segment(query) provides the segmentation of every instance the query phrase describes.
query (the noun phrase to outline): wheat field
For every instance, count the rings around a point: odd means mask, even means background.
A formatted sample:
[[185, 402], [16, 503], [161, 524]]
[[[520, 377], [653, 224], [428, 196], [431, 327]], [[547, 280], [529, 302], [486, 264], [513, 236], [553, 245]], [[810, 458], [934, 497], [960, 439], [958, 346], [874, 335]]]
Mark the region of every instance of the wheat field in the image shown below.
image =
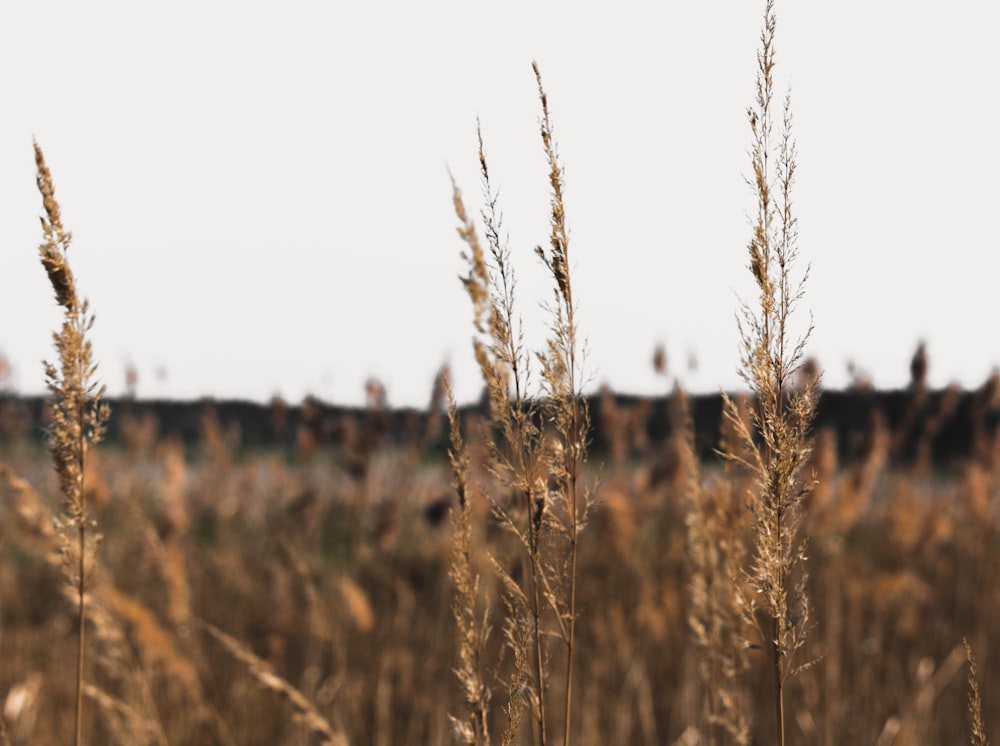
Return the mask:
[[[344, 410], [315, 401], [255, 408], [193, 404], [180, 419], [164, 405], [129, 398], [107, 403], [89, 331], [96, 322], [72, 271], [71, 233], [63, 226], [53, 178], [39, 144], [34, 147], [43, 214], [40, 258], [64, 317], [54, 334], [55, 361], [42, 370], [51, 395], [43, 407], [12, 395], [0, 399], [0, 736], [2, 744], [477, 744], [890, 744], [987, 743], [1000, 686], [992, 656], [1000, 631], [990, 620], [1000, 604], [1000, 374], [973, 391], [929, 389], [927, 349], [916, 350], [906, 391], [879, 392], [861, 378], [846, 392], [824, 392], [820, 364], [809, 356], [809, 256], [800, 253], [793, 193], [798, 165], [791, 98], [775, 92], [777, 13], [767, 0], [747, 123], [752, 194], [746, 259], [749, 290], [737, 312], [741, 344], [733, 353], [746, 389], [694, 398], [672, 381], [662, 349], [652, 359], [663, 381], [662, 397], [628, 397], [588, 390], [586, 331], [578, 326], [567, 199], [552, 106], [537, 64], [540, 152], [548, 171], [550, 233], [532, 256], [518, 256], [506, 245], [498, 185], [491, 181], [488, 140], [479, 132], [481, 206], [473, 207], [454, 183], [455, 257], [471, 305], [469, 333], [484, 384], [481, 402], [458, 406], [443, 367], [423, 412], [390, 410], [381, 383], [369, 382], [365, 409]], [[516, 277], [526, 263], [545, 272], [552, 296], [540, 309], [521, 302]], [[521, 314], [540, 314], [550, 334], [542, 349], [526, 349]]]

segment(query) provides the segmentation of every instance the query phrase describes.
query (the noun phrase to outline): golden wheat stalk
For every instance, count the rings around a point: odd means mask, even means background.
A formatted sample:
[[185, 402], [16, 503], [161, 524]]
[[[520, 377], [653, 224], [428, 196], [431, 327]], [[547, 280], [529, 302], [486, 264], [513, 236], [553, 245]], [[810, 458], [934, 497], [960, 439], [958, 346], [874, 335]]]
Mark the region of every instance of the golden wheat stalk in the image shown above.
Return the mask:
[[76, 528], [76, 547], [72, 548], [67, 526], [61, 536], [67, 573], [78, 597], [78, 639], [75, 744], [81, 744], [84, 685], [85, 615], [85, 589], [90, 569], [87, 564], [87, 532], [88, 524], [84, 467], [87, 450], [97, 444], [103, 436], [109, 412], [102, 400], [105, 388], [95, 381], [96, 367], [88, 334], [94, 321], [87, 299], [81, 299], [67, 258], [72, 236], [63, 226], [51, 176], [40, 147], [35, 142], [34, 147], [37, 170], [36, 182], [42, 197], [45, 214], [41, 219], [44, 239], [39, 248], [42, 262], [54, 290], [57, 303], [64, 309], [63, 325], [53, 336], [59, 357], [59, 366], [45, 362], [47, 386], [54, 397], [50, 407], [49, 447], [64, 497], [70, 525]]

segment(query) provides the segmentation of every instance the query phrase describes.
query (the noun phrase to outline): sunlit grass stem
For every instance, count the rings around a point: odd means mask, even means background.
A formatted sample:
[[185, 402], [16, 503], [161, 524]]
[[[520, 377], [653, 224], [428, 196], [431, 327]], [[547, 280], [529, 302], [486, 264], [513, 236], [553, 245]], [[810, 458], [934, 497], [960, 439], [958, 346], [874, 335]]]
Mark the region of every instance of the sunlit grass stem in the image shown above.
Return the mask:
[[[85, 594], [90, 568], [87, 563], [88, 521], [85, 482], [85, 463], [87, 450], [97, 444], [103, 436], [109, 409], [101, 402], [105, 389], [95, 381], [96, 366], [88, 334], [94, 321], [86, 299], [81, 299], [67, 258], [72, 236], [64, 230], [51, 176], [38, 143], [34, 146], [37, 171], [37, 186], [42, 196], [45, 216], [41, 218], [43, 241], [40, 247], [41, 260], [54, 290], [57, 302], [64, 310], [63, 326], [53, 334], [60, 365], [45, 364], [47, 385], [54, 398], [50, 408], [49, 448], [64, 497], [69, 526], [64, 524], [60, 533], [67, 573], [78, 597], [78, 625], [74, 743], [78, 745], [82, 742], [86, 616]], [[70, 526], [75, 528], [76, 547], [72, 547], [68, 531]]]
[[[799, 281], [791, 276], [798, 253], [798, 233], [792, 198], [796, 167], [796, 146], [791, 134], [790, 98], [785, 98], [777, 144], [773, 140], [776, 116], [773, 110], [776, 20], [773, 0], [767, 0], [757, 59], [756, 98], [747, 115], [753, 136], [751, 151], [752, 176], [749, 181], [756, 195], [757, 211], [749, 248], [749, 266], [759, 293], [756, 308], [745, 303], [738, 319], [742, 347], [740, 375], [756, 397], [752, 433], [740, 417], [734, 402], [726, 398], [726, 416], [740, 433], [746, 446], [744, 453], [727, 452], [729, 458], [742, 462], [757, 474], [759, 491], [753, 506], [755, 545], [750, 574], [755, 597], [745, 599], [744, 612], [747, 622], [758, 627], [761, 639], [768, 641], [774, 670], [774, 709], [779, 744], [785, 743], [785, 683], [796, 670], [792, 659], [802, 646], [809, 626], [809, 606], [805, 591], [805, 550], [800, 531], [803, 498], [811, 489], [811, 480], [801, 474], [810, 452], [809, 430], [815, 413], [818, 378], [792, 385], [812, 326], [796, 339], [792, 324], [794, 312], [802, 297], [808, 269]], [[761, 629], [755, 610], [759, 598], [773, 628]]]

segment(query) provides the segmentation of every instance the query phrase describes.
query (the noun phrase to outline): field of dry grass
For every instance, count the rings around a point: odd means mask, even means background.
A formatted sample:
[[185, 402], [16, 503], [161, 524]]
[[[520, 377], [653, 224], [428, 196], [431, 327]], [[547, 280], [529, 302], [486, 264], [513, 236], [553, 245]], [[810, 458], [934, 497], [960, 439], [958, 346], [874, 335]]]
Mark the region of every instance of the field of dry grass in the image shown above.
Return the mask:
[[[206, 407], [197, 441], [166, 432], [134, 401], [110, 421], [88, 335], [93, 321], [70, 267], [70, 234], [62, 225], [51, 174], [37, 145], [38, 184], [43, 200], [41, 259], [65, 318], [54, 336], [58, 362], [44, 369], [52, 400], [43, 421], [34, 419], [12, 398], [0, 410], [0, 744], [58, 743], [163, 744], [648, 744], [983, 744], [1000, 699], [999, 627], [990, 621], [1000, 605], [1000, 376], [972, 396], [928, 391], [926, 351], [915, 354], [902, 417], [890, 418], [874, 404], [861, 426], [846, 432], [816, 424], [822, 395], [820, 367], [807, 357], [810, 323], [801, 316], [808, 272], [799, 267], [793, 192], [797, 165], [790, 99], [774, 106], [775, 12], [766, 2], [750, 123], [750, 185], [756, 198], [747, 257], [754, 290], [740, 312], [741, 349], [735, 351], [748, 392], [729, 394], [705, 444], [703, 420], [681, 388], [627, 406], [607, 392], [593, 403], [585, 395], [584, 330], [578, 329], [563, 177], [549, 103], [537, 65], [541, 149], [549, 171], [551, 234], [536, 254], [552, 285], [542, 310], [551, 336], [540, 351], [524, 349], [515, 271], [523, 261], [508, 250], [482, 136], [479, 149], [484, 205], [474, 218], [456, 184], [454, 193], [475, 356], [485, 384], [482, 406], [458, 409], [443, 370], [427, 414], [413, 418], [403, 438], [391, 437], [384, 390], [372, 380], [366, 411], [330, 416], [314, 403], [303, 407], [291, 447], [249, 448]], [[933, 445], [962, 401], [971, 401], [961, 457], [935, 460]], [[284, 431], [286, 410], [274, 407], [274, 428]]]
[[[465, 712], [457, 678], [459, 640], [452, 616], [451, 527], [443, 506], [456, 507], [449, 465], [438, 454], [392, 446], [375, 448], [367, 471], [359, 476], [348, 444], [324, 443], [301, 454], [242, 452], [207, 420], [200, 446], [153, 437], [99, 450], [88, 464], [88, 501], [102, 537], [90, 592], [84, 733], [87, 743], [314, 743], [297, 707], [262, 671], [272, 672], [293, 686], [348, 743], [452, 743], [451, 715]], [[818, 480], [807, 508], [809, 587], [814, 622], [801, 658], [816, 661], [787, 690], [790, 743], [957, 743], [969, 734], [964, 636], [976, 655], [985, 713], [995, 711], [1000, 678], [992, 661], [1000, 641], [997, 625], [999, 452], [994, 447], [948, 471], [894, 464], [888, 457], [893, 434], [876, 426], [854, 456], [838, 458], [832, 439], [821, 434], [813, 458]], [[660, 743], [707, 743], [707, 689], [701, 684], [698, 636], [692, 633], [692, 555], [688, 542], [689, 456], [678, 437], [595, 455], [605, 466], [578, 562], [577, 743]], [[68, 589], [50, 516], [60, 511], [61, 491], [47, 455], [36, 442], [12, 435], [4, 440], [0, 556], [0, 694], [10, 743], [63, 743], [73, 728], [76, 604]], [[485, 471], [486, 445], [473, 435], [469, 437], [471, 525], [482, 600], [494, 607], [482, 670], [493, 692], [491, 727], [498, 734], [506, 724], [501, 705], [512, 658], [501, 650], [499, 588], [486, 549], [517, 574], [516, 548], [479, 498], [496, 483]], [[760, 743], [773, 742], [769, 656], [734, 629], [717, 632], [730, 643], [739, 708]], [[712, 554], [749, 531], [748, 476], [709, 462], [702, 466], [701, 502], [714, 517]], [[223, 631], [267, 665], [239, 657], [210, 630]], [[469, 412], [466, 430], [477, 432]]]

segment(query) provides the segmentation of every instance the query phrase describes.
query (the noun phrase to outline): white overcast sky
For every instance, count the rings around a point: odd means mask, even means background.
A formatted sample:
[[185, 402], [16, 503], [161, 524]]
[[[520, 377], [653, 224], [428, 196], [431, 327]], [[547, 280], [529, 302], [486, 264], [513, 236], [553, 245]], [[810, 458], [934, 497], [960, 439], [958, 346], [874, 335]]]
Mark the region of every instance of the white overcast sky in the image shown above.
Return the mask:
[[[33, 136], [44, 148], [67, 225], [75, 235], [70, 261], [98, 316], [92, 339], [110, 392], [123, 391], [127, 364], [139, 370], [139, 396], [268, 398], [278, 392], [293, 402], [310, 393], [337, 402], [360, 402], [369, 375], [384, 380], [392, 404], [424, 405], [437, 367], [449, 361], [460, 398], [471, 399], [480, 389], [470, 350], [470, 307], [456, 276], [462, 271], [447, 169], [451, 168], [471, 207], [479, 207], [475, 128], [480, 117], [521, 286], [520, 301], [531, 342], [545, 329], [537, 304], [549, 290], [532, 248], [547, 239], [547, 187], [531, 61], [541, 64], [566, 175], [572, 258], [591, 377], [626, 393], [661, 391], [650, 361], [656, 342], [665, 343], [672, 369], [690, 388], [707, 392], [737, 385], [737, 297], [753, 297], [745, 256], [753, 198], [747, 186], [750, 105], [763, 2], [356, 2], [35, 2], [0, 5], [0, 351], [13, 363], [18, 391], [37, 392], [59, 315], [37, 256], [41, 203], [34, 184]], [[921, 338], [929, 344], [932, 384], [979, 385], [1000, 360], [995, 320], [1000, 269], [1000, 43], [1000, 4], [980, 1], [862, 0], [819, 4], [778, 0], [778, 90], [791, 86], [799, 151], [798, 210], [802, 258], [813, 266], [804, 304], [816, 325], [809, 349], [825, 369], [827, 387], [847, 384], [846, 362], [853, 359], [883, 388], [906, 385], [909, 358]], [[696, 373], [685, 367], [689, 352], [698, 356]]]

